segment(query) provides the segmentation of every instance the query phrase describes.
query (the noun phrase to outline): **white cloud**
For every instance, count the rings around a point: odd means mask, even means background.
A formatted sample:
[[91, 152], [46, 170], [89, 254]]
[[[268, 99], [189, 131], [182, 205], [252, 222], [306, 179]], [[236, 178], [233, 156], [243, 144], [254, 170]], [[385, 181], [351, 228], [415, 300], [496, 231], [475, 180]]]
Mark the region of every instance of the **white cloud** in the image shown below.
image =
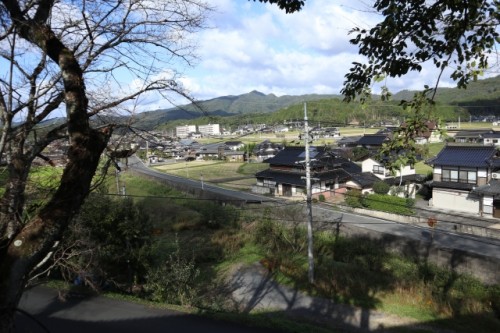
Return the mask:
[[[349, 43], [349, 39], [354, 38], [347, 33], [354, 27], [367, 28], [374, 26], [381, 18], [378, 14], [374, 13], [369, 3], [349, 0], [307, 0], [304, 10], [293, 14], [287, 14], [276, 7], [251, 1], [215, 0], [209, 3], [218, 8], [211, 16], [211, 25], [215, 28], [201, 32], [199, 54], [201, 60], [197, 67], [186, 72], [182, 81], [195, 97], [202, 100], [225, 95], [239, 95], [253, 90], [280, 95], [293, 95], [313, 93], [324, 94], [338, 94], [342, 87], [345, 75], [354, 61], [364, 62], [364, 58], [359, 55], [357, 47]], [[434, 86], [438, 73], [432, 64], [427, 64], [420, 73], [412, 73], [402, 78], [390, 78], [385, 82], [394, 93], [404, 89], [422, 89], [425, 84]], [[440, 86], [450, 86], [454, 84], [444, 74]], [[380, 92], [380, 85], [374, 85], [373, 92]]]
[[274, 6], [264, 5], [253, 1], [237, 2], [226, 0], [217, 0], [212, 3], [219, 8], [211, 17], [214, 29], [204, 31], [200, 37], [200, 63], [196, 68], [187, 72], [183, 84], [199, 99], [211, 98], [223, 95], [237, 95], [253, 90], [259, 90], [265, 93], [286, 94], [325, 93], [338, 94], [341, 88], [344, 76], [353, 60], [360, 58], [355, 47], [349, 44], [348, 31], [358, 22], [368, 23], [367, 14], [344, 6], [339, 2], [324, 0], [314, 0], [307, 3], [303, 11], [289, 15]]

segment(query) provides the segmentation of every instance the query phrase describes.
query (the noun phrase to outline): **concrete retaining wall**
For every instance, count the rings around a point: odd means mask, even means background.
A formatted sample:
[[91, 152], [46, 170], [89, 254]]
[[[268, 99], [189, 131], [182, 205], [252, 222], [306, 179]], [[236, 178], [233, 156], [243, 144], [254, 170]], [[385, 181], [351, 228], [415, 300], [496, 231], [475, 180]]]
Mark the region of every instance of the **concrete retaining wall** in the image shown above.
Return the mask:
[[436, 265], [442, 268], [449, 269], [461, 274], [467, 274], [473, 276], [486, 284], [500, 284], [500, 260], [486, 255], [482, 255], [471, 253], [456, 249], [452, 249], [437, 247], [431, 242], [425, 242], [386, 234], [371, 230], [350, 225], [342, 225], [340, 228], [340, 234], [345, 236], [354, 237], [364, 236], [381, 242], [386, 249], [412, 257], [419, 261], [425, 261]]
[[[357, 214], [374, 217], [391, 221], [402, 223], [414, 224], [416, 225], [427, 226], [428, 217], [407, 216], [384, 212], [370, 210], [359, 208], [353, 208], [344, 206], [342, 209]], [[500, 239], [500, 230], [476, 225], [460, 223], [446, 222], [442, 222], [438, 219], [436, 228], [440, 230], [440, 224], [447, 226], [444, 229], [467, 234], [497, 239]]]

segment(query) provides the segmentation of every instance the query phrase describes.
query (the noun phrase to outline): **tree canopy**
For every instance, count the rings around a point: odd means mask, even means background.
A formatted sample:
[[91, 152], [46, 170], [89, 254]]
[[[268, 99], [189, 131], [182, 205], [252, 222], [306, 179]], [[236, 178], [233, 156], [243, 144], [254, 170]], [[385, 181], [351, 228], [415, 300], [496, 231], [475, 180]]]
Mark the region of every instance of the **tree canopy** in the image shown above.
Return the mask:
[[451, 78], [456, 81], [458, 87], [465, 88], [470, 81], [476, 79], [489, 65], [489, 57], [497, 52], [495, 48], [500, 42], [499, 32], [500, 16], [500, 2], [488, 0], [468, 1], [441, 0], [430, 2], [423, 0], [410, 1], [392, 0], [378, 0], [373, 6], [376, 11], [383, 15], [385, 19], [369, 30], [356, 28], [350, 32], [356, 36], [350, 42], [359, 46], [359, 53], [367, 57], [367, 63], [354, 63], [346, 77], [343, 93], [348, 101], [370, 87], [374, 80], [383, 76], [396, 77], [402, 76], [412, 71], [421, 71], [423, 62], [432, 62], [438, 71], [436, 75], [436, 88], [443, 72], [452, 67]]
[[[302, 9], [305, 4], [305, 0], [258, 0], [260, 2], [265, 3], [275, 4], [281, 9], [286, 11], [286, 13], [293, 13]], [[254, 2], [257, 1], [257, 0], [253, 0]]]

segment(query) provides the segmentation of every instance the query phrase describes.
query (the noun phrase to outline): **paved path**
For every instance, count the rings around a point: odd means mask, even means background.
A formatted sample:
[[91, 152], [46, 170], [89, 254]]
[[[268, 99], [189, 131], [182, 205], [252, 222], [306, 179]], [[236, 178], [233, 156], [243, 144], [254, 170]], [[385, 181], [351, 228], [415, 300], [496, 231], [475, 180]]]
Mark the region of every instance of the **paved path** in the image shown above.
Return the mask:
[[256, 309], [284, 313], [291, 316], [298, 316], [319, 321], [333, 328], [346, 329], [350, 331], [382, 331], [387, 328], [418, 328], [438, 332], [437, 330], [420, 324], [414, 319], [401, 317], [372, 310], [359, 308], [347, 305], [338, 304], [328, 299], [311, 297], [292, 289], [278, 284], [270, 273], [259, 264], [239, 268], [229, 281], [233, 300], [243, 312], [248, 312]]
[[173, 311], [154, 308], [131, 302], [117, 300], [99, 296], [82, 298], [72, 297], [64, 301], [59, 300], [57, 291], [46, 288], [38, 287], [24, 293], [19, 307], [34, 316], [44, 327], [41, 326], [27, 316], [20, 314], [16, 317], [16, 333], [112, 333], [116, 332], [123, 333], [167, 333], [171, 332], [192, 333], [198, 332], [209, 333], [278, 333], [282, 331], [249, 327], [239, 324], [220, 321], [196, 315]]
[[[37, 287], [24, 293], [19, 307], [33, 316], [36, 321], [20, 313], [16, 319], [16, 333], [68, 333], [106, 333], [110, 332], [133, 333], [139, 332], [156, 333], [176, 332], [189, 333], [199, 332], [208, 333], [284, 333], [277, 330], [249, 327], [242, 325], [215, 320], [197, 315], [155, 308], [132, 302], [112, 299], [100, 296], [72, 297], [62, 301], [55, 290], [42, 287]], [[414, 319], [401, 317], [381, 312], [336, 303], [327, 299], [309, 296], [277, 283], [272, 275], [259, 264], [240, 267], [229, 279], [230, 300], [245, 314], [257, 309], [264, 313], [278, 314], [315, 321], [340, 332], [381, 332], [388, 328], [417, 329], [440, 332], [434, 328], [420, 324]]]

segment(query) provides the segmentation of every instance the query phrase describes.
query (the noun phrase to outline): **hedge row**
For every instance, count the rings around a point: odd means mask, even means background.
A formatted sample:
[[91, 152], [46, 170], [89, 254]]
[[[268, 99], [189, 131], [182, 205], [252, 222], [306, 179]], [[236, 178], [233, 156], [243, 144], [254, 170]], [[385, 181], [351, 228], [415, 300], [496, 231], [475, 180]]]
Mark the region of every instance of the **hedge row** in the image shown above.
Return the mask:
[[413, 208], [415, 203], [413, 199], [409, 198], [402, 198], [390, 195], [376, 194], [361, 195], [360, 191], [350, 191], [346, 200], [346, 203], [350, 206], [356, 208], [363, 208], [380, 211], [404, 215], [411, 215], [415, 213]]

